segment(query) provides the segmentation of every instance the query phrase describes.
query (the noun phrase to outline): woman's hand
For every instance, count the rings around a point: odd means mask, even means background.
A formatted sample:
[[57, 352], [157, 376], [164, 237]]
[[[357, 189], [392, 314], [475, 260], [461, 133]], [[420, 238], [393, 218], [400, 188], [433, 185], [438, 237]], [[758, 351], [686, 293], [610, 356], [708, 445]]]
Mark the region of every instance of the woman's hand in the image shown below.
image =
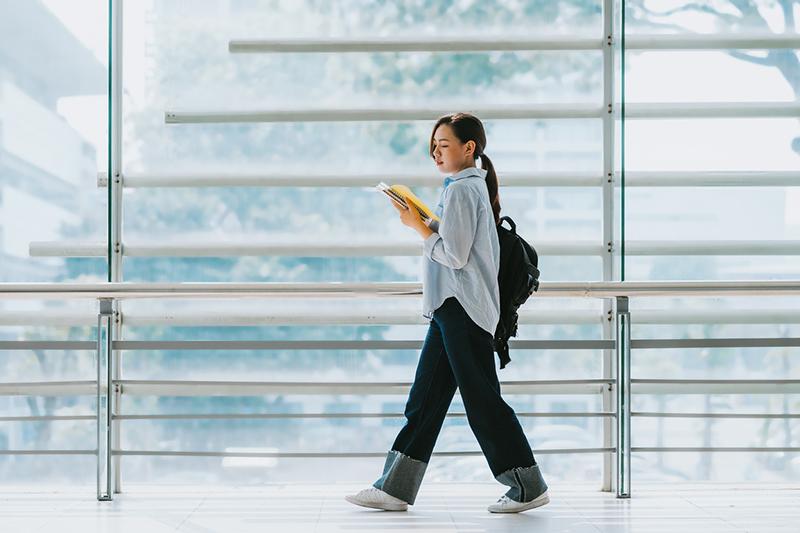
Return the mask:
[[403, 206], [394, 200], [392, 200], [392, 204], [399, 213], [401, 222], [405, 225], [417, 231], [423, 239], [426, 238], [434, 232], [425, 224], [416, 208]]
[[392, 199], [392, 204], [399, 213], [401, 222], [405, 225], [414, 228], [424, 224], [417, 209], [403, 206], [396, 201]]

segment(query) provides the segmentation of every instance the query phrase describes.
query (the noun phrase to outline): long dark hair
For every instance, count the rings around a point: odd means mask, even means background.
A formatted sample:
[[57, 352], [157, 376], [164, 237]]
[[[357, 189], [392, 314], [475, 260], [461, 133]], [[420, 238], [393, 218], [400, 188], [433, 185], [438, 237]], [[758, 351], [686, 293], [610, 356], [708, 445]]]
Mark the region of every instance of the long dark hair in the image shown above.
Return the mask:
[[499, 200], [499, 182], [493, 165], [488, 156], [484, 153], [486, 145], [486, 135], [482, 122], [472, 114], [466, 113], [456, 113], [443, 116], [438, 119], [432, 130], [429, 149], [432, 159], [434, 150], [434, 135], [439, 126], [446, 124], [451, 127], [456, 137], [463, 143], [473, 141], [476, 145], [473, 158], [481, 160], [481, 168], [487, 172], [486, 182], [495, 223], [499, 223], [501, 207]]

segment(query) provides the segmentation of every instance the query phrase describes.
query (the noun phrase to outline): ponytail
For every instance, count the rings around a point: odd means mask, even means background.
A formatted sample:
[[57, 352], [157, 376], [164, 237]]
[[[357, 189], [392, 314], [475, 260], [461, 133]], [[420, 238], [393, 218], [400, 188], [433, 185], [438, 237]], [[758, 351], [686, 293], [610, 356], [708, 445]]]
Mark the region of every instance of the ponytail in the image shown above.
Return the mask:
[[487, 172], [486, 177], [486, 183], [495, 222], [495, 224], [499, 224], [500, 220], [500, 214], [501, 208], [499, 200], [499, 181], [492, 163], [488, 156], [482, 152], [479, 156], [481, 161], [481, 168]]

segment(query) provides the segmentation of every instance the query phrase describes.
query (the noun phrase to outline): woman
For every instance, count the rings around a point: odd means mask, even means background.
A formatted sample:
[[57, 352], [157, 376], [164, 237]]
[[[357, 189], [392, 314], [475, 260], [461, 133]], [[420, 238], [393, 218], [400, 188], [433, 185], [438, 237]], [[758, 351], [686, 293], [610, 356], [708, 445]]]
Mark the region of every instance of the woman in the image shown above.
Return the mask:
[[[486, 141], [484, 127], [479, 119], [466, 112], [441, 117], [434, 126], [430, 142], [430, 154], [440, 172], [447, 175], [436, 213], [442, 222], [425, 225], [416, 209], [407, 209], [396, 203], [402, 223], [414, 229], [424, 239], [423, 278], [423, 313], [430, 323], [404, 413], [406, 420], [387, 456], [382, 475], [371, 487], [346, 497], [347, 501], [361, 506], [403, 512], [414, 502], [447, 411], [457, 387], [463, 400], [468, 421], [496, 479], [510, 488], [498, 501], [488, 507], [489, 512], [516, 513], [544, 505], [549, 502], [547, 487], [514, 410], [502, 399], [494, 361], [493, 337], [499, 318], [499, 291], [497, 281], [499, 265], [499, 247], [496, 226], [499, 220], [498, 180], [491, 161], [484, 152]], [[476, 159], [481, 160], [481, 169], [476, 168]]]

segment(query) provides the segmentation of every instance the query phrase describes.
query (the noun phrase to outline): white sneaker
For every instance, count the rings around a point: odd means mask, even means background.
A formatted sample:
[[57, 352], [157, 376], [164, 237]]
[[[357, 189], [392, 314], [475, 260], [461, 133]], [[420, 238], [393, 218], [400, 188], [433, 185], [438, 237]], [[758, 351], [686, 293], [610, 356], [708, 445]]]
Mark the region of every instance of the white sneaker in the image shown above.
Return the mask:
[[488, 507], [488, 511], [494, 513], [517, 513], [545, 505], [550, 502], [547, 490], [545, 492], [532, 501], [524, 503], [513, 500], [504, 495], [494, 504], [493, 504]]
[[408, 506], [407, 502], [392, 496], [381, 490], [371, 486], [370, 488], [362, 490], [358, 493], [354, 495], [348, 495], [344, 498], [349, 502], [361, 506], [370, 508], [381, 509], [387, 511], [407, 511]]

